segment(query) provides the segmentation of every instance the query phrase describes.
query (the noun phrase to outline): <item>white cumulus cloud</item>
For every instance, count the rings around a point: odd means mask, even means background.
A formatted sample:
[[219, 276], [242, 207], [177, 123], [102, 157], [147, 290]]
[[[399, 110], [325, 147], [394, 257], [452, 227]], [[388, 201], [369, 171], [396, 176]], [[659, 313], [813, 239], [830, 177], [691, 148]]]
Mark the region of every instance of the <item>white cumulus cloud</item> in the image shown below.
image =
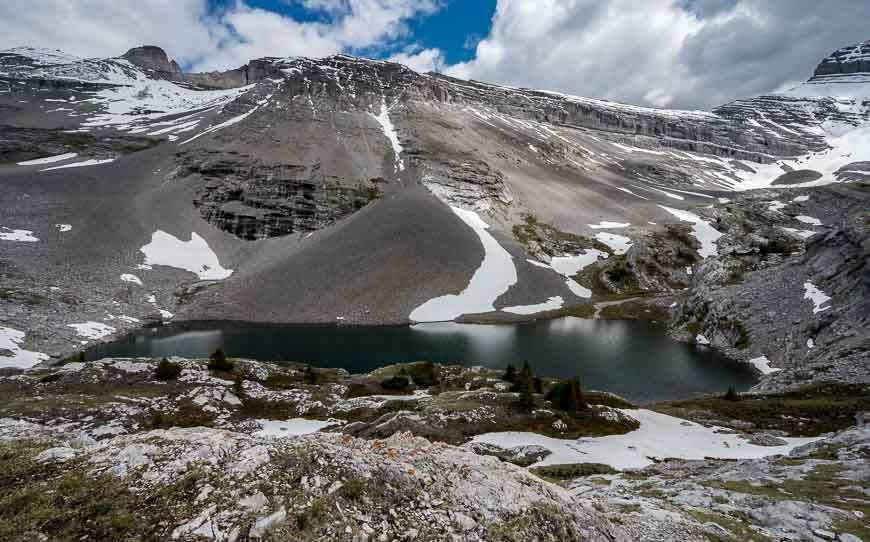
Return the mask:
[[863, 0], [700, 0], [499, 0], [489, 35], [478, 43], [472, 60], [452, 66], [446, 71], [455, 76], [518, 86], [557, 90], [574, 94], [661, 107], [710, 108], [738, 98], [774, 91], [790, 82], [806, 80], [819, 60], [838, 47], [869, 39], [870, 2]]

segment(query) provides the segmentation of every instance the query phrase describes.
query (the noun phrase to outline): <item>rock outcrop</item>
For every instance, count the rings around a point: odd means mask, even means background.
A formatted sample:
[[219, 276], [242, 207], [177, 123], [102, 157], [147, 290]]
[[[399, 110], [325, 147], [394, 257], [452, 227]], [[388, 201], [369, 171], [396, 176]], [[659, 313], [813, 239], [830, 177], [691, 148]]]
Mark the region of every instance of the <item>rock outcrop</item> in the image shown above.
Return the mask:
[[179, 65], [174, 60], [170, 60], [164, 50], [159, 47], [151, 45], [145, 45], [128, 50], [121, 58], [125, 59], [138, 66], [152, 73], [157, 78], [173, 80], [180, 80], [182, 77], [182, 71]]
[[193, 203], [208, 222], [243, 239], [250, 240], [316, 231], [354, 213], [381, 195], [381, 179], [359, 180], [352, 185], [334, 176], [325, 175], [320, 163], [307, 164], [261, 164], [249, 156], [234, 154], [194, 153], [184, 157], [182, 170], [179, 174], [198, 187]]
[[833, 76], [860, 74], [866, 74], [870, 75], [870, 40], [862, 43], [848, 46], [839, 49], [823, 60], [815, 70], [813, 80], [826, 80]]

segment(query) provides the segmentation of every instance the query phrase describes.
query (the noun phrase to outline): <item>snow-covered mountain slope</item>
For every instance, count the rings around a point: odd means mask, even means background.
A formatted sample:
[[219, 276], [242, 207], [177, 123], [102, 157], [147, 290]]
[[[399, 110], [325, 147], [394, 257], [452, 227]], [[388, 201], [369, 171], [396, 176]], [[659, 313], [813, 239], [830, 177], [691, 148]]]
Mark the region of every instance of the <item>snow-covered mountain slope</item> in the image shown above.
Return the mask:
[[[29, 333], [15, 348], [57, 354], [94, 339], [75, 330], [100, 328], [107, 338], [148, 321], [169, 318], [375, 324], [444, 319], [512, 321], [587, 309], [612, 295], [659, 293], [666, 308], [687, 289], [731, 284], [749, 273], [775, 267], [786, 257], [852, 220], [861, 207], [862, 187], [870, 171], [870, 96], [863, 61], [866, 43], [827, 58], [811, 80], [787, 92], [736, 101], [709, 112], [661, 110], [529, 89], [520, 89], [415, 72], [397, 64], [338, 55], [326, 58], [263, 58], [223, 73], [185, 74], [157, 47], [140, 47], [113, 59], [80, 59], [61, 52], [19, 48], [0, 52], [0, 207], [0, 232], [27, 232], [28, 243], [0, 239], [0, 269], [9, 288], [44, 296], [46, 304], [5, 303], [4, 327]], [[725, 349], [737, 329], [710, 329], [703, 339]], [[737, 357], [774, 356], [768, 351], [731, 352]], [[812, 277], [794, 272], [797, 288]], [[806, 190], [827, 186], [818, 198]], [[794, 334], [805, 342], [807, 329]]]
[[823, 147], [787, 160], [776, 161], [773, 168], [757, 168], [757, 172], [742, 176], [746, 186], [752, 188], [768, 186], [770, 178], [782, 171], [793, 170], [801, 174], [789, 173], [793, 180], [817, 184], [867, 179], [870, 174], [864, 162], [870, 142], [870, 41], [838, 50], [821, 62], [813, 77], [805, 83], [779, 94], [734, 102], [715, 110], [722, 115], [729, 115], [767, 130], [775, 137], [783, 136], [782, 131], [809, 133], [823, 142]]

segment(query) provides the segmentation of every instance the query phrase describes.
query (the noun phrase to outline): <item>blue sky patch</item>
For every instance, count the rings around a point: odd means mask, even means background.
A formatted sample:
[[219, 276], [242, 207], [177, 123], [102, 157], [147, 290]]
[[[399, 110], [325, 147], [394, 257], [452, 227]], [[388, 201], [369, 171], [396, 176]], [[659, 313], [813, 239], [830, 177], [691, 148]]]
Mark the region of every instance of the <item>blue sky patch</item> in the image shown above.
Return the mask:
[[[370, 48], [348, 51], [348, 53], [377, 58], [384, 58], [394, 53], [404, 51], [409, 48], [426, 49], [440, 49], [448, 65], [473, 59], [477, 42], [484, 38], [489, 32], [497, 0], [443, 0], [441, 9], [434, 14], [422, 15], [406, 22], [408, 33], [398, 40]], [[300, 22], [314, 22], [333, 23], [342, 15], [334, 15], [321, 10], [308, 10], [300, 0], [247, 0], [246, 4], [251, 7], [273, 12]], [[235, 4], [234, 0], [209, 0], [210, 9], [215, 12], [231, 7]]]

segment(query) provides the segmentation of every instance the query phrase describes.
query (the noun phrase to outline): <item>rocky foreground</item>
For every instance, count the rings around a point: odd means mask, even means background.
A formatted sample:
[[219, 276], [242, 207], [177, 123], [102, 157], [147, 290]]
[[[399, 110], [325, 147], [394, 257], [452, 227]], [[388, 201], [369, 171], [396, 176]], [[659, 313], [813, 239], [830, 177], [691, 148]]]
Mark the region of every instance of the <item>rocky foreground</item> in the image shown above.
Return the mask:
[[222, 364], [176, 358], [163, 364], [147, 359], [71, 363], [51, 369], [3, 370], [0, 381], [0, 539], [7, 540], [639, 540], [868, 540], [870, 427], [855, 427], [855, 414], [870, 410], [870, 394], [865, 387], [831, 383], [782, 394], [702, 398], [638, 408], [610, 394], [585, 392], [586, 407], [569, 407], [550, 393], [558, 383], [543, 378], [528, 405], [496, 371], [419, 363], [384, 368], [367, 375], [349, 375], [342, 371], [234, 360]]

